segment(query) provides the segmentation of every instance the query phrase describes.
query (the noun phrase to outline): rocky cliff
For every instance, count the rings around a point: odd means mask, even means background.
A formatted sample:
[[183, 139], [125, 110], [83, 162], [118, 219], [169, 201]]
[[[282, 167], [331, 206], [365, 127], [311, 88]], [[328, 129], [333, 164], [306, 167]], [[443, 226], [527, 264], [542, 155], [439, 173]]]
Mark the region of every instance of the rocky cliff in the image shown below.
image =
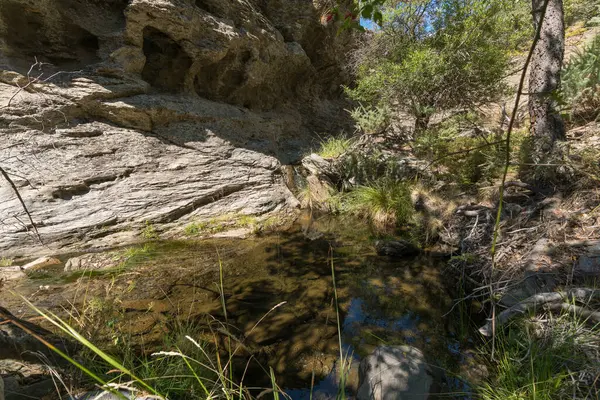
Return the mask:
[[146, 221], [178, 227], [193, 219], [226, 213], [259, 214], [289, 210], [297, 204], [281, 178], [280, 165], [295, 162], [307, 148], [314, 133], [336, 129], [344, 114], [340, 86], [346, 79], [340, 64], [350, 39], [319, 22], [327, 4], [321, 0], [4, 0], [0, 1], [0, 164], [10, 174], [31, 212], [45, 245], [38, 243], [14, 192], [4, 179], [0, 183], [0, 255], [21, 255], [50, 250], [69, 249], [78, 243], [97, 244], [120, 243], [133, 240]]

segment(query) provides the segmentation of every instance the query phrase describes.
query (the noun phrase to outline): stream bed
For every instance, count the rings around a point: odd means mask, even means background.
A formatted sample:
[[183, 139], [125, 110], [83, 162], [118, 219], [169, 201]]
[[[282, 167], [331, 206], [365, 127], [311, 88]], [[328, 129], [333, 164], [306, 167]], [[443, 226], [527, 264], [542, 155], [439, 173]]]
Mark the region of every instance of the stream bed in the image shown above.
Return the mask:
[[[333, 262], [340, 310], [341, 340], [344, 353], [354, 360], [346, 388], [351, 397], [357, 388], [358, 362], [380, 345], [410, 345], [421, 349], [435, 372], [435, 390], [447, 398], [470, 399], [468, 384], [455, 377], [464, 373], [472, 359], [468, 330], [456, 310], [450, 313], [454, 289], [443, 273], [445, 259], [427, 254], [400, 260], [378, 256], [373, 249], [370, 229], [361, 222], [324, 219], [288, 232], [263, 235], [245, 239], [213, 239], [174, 241], [155, 241], [115, 251], [116, 256], [126, 251], [131, 255], [127, 261], [106, 270], [64, 272], [64, 264], [71, 255], [60, 257], [63, 264], [49, 267], [11, 285], [10, 289], [25, 296], [38, 306], [68, 317], [84, 333], [107, 343], [117, 344], [125, 336], [146, 352], [161, 350], [164, 337], [177, 326], [197, 325], [205, 328], [206, 336], [198, 339], [210, 341], [216, 330], [215, 323], [242, 344], [236, 356], [247, 369], [244, 380], [269, 386], [268, 369], [272, 367], [278, 383], [292, 399], [308, 400], [313, 392], [313, 398], [332, 398], [338, 390], [336, 370], [340, 353], [332, 274]], [[35, 316], [19, 298], [6, 295], [3, 304], [19, 316]]]

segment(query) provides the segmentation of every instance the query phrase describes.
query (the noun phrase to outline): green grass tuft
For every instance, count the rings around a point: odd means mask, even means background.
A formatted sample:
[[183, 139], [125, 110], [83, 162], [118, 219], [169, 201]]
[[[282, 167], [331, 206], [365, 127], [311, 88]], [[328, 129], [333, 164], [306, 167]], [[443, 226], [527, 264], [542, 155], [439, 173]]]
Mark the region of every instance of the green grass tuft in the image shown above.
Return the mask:
[[590, 328], [584, 319], [565, 314], [557, 317], [549, 316], [550, 320], [545, 322], [529, 321], [513, 324], [507, 331], [498, 333], [496, 340], [495, 362], [492, 366], [493, 372], [490, 379], [477, 389], [483, 400], [549, 400], [565, 398], [597, 398], [600, 393], [593, 385], [589, 386], [580, 378], [585, 376], [596, 377], [600, 376], [600, 360], [596, 351], [598, 345], [600, 332], [597, 326]]
[[159, 235], [154, 226], [150, 221], [146, 221], [144, 229], [140, 232], [141, 237], [147, 240], [154, 240], [159, 239]]
[[414, 213], [414, 207], [411, 199], [409, 186], [405, 183], [389, 179], [380, 179], [372, 184], [358, 187], [349, 194], [346, 203], [349, 210], [354, 213], [368, 218], [376, 227], [388, 227], [396, 225], [405, 224], [411, 221]]
[[0, 267], [8, 267], [13, 265], [14, 261], [14, 260], [10, 258], [2, 257], [0, 260]]
[[324, 158], [336, 158], [346, 152], [350, 147], [352, 143], [352, 139], [346, 138], [344, 135], [339, 137], [330, 137], [320, 142], [320, 146], [316, 153], [320, 156]]

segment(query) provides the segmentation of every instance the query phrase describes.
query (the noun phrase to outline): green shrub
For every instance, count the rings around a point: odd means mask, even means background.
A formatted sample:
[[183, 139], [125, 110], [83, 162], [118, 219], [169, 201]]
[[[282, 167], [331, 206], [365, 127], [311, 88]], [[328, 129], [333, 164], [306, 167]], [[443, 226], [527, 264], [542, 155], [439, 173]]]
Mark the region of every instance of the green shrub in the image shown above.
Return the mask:
[[390, 2], [384, 7], [382, 27], [367, 42], [365, 48], [358, 52], [353, 64], [357, 78], [355, 87], [345, 89], [346, 93], [354, 100], [376, 107], [398, 108], [416, 117], [415, 129], [422, 132], [433, 112], [466, 107], [491, 101], [504, 94], [506, 87], [503, 83], [503, 78], [510, 63], [510, 54], [522, 41], [523, 36], [531, 37], [530, 23], [524, 24], [523, 2], [508, 0], [469, 0], [458, 2]]
[[391, 116], [391, 112], [390, 108], [384, 105], [378, 106], [370, 106], [364, 107], [362, 104], [349, 112], [354, 121], [357, 129], [367, 134], [378, 134], [383, 132], [389, 127]]
[[596, 118], [600, 112], [600, 34], [593, 39], [590, 45], [585, 47], [583, 51], [578, 51], [570, 60], [566, 65], [562, 73], [562, 81], [559, 95], [559, 99], [563, 106], [572, 118], [587, 120]]
[[564, 0], [563, 4], [564, 6], [564, 10], [565, 22], [567, 26], [569, 26], [578, 21], [586, 22], [594, 17], [598, 13], [600, 6], [596, 1], [584, 0]]
[[359, 186], [347, 195], [346, 206], [350, 212], [365, 217], [377, 227], [387, 227], [404, 224], [410, 222], [414, 213], [414, 209], [411, 198], [409, 186], [405, 183], [388, 179], [380, 179], [369, 185]]
[[[482, 131], [477, 135], [461, 135], [462, 130], [466, 128], [464, 115], [458, 115], [447, 120], [434, 127], [427, 130], [416, 139], [414, 149], [417, 156], [429, 160], [433, 163], [432, 167], [452, 182], [467, 186], [482, 182], [491, 183], [495, 178], [499, 177], [504, 165], [506, 147], [504, 143], [496, 143], [503, 139], [503, 136]], [[470, 126], [477, 126], [472, 121]]]

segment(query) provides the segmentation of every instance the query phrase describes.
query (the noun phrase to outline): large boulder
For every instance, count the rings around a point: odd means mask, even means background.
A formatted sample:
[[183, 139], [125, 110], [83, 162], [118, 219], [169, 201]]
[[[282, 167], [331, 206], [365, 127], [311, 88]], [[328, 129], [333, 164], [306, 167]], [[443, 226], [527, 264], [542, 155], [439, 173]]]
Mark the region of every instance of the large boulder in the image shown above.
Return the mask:
[[429, 373], [427, 365], [423, 354], [420, 350], [410, 346], [382, 346], [375, 349], [373, 353], [361, 361], [359, 371], [359, 389], [357, 395], [357, 400], [423, 400], [428, 398], [433, 380]]
[[337, 34], [337, 27], [319, 23], [327, 8], [325, 1], [184, 0], [0, 0], [0, 142], [0, 166], [8, 172], [21, 193], [43, 240], [39, 243], [11, 186], [0, 183], [0, 256], [32, 255], [47, 251], [71, 252], [85, 242], [89, 248], [134, 242], [147, 222], [164, 225], [166, 235], [195, 219], [238, 213], [242, 215], [291, 212], [297, 204], [281, 176], [281, 165], [299, 161], [313, 141], [313, 132], [333, 131], [345, 123], [340, 85], [349, 79], [342, 67], [353, 33]]

